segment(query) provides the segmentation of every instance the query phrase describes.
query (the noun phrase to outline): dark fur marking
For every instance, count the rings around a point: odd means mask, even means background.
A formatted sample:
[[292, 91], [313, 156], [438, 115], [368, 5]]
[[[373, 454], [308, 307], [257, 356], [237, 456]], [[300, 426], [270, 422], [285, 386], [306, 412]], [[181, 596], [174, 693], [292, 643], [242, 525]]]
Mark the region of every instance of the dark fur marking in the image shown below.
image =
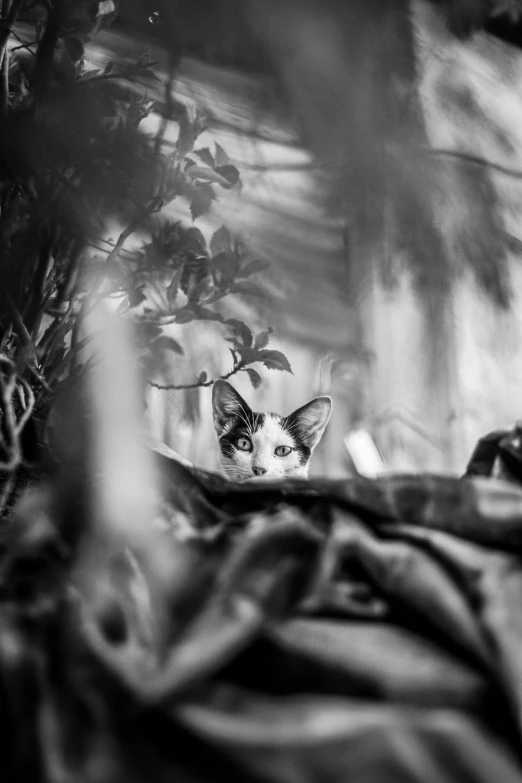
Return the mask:
[[300, 464], [301, 466], [305, 466], [309, 461], [311, 454], [311, 449], [303, 442], [303, 434], [298, 424], [294, 419], [292, 414], [289, 415], [281, 420], [281, 425], [293, 438], [295, 445], [295, 450], [298, 455]]
[[238, 416], [233, 416], [233, 422], [231, 428], [219, 438], [219, 444], [222, 455], [231, 458], [236, 450], [236, 442], [241, 437], [246, 437], [250, 439], [250, 435], [258, 430], [263, 426], [265, 419], [265, 414], [252, 412], [248, 407], [242, 413], [246, 419], [250, 428], [247, 427], [243, 419]]

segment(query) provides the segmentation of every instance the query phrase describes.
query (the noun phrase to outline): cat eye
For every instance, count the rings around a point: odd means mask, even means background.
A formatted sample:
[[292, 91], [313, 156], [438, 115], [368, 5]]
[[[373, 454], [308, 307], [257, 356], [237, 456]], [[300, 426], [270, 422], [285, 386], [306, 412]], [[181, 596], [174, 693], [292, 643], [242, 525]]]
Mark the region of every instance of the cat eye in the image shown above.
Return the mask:
[[237, 439], [236, 445], [239, 450], [246, 451], [251, 451], [252, 449], [252, 445], [251, 441], [247, 438], [245, 437], [241, 437]]
[[288, 455], [292, 450], [292, 448], [287, 446], [278, 446], [275, 450], [275, 455], [280, 457], [284, 457]]

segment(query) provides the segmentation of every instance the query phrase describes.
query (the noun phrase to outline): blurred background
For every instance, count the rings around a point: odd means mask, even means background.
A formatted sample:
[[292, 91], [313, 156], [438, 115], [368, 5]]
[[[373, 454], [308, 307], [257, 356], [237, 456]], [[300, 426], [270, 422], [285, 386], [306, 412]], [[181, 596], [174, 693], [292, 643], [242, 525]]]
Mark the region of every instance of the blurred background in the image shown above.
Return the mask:
[[[180, 2], [127, 0], [118, 5], [111, 1], [97, 4], [96, 19], [110, 18], [85, 44], [83, 66], [104, 74], [109, 63], [149, 57], [156, 78], [148, 84], [135, 80], [130, 89], [155, 104], [140, 126], [143, 134], [160, 139], [165, 155], [179, 142], [183, 111], [203, 113], [206, 127], [198, 137], [199, 149], [220, 145], [241, 175], [241, 185], [222, 190], [206, 212], [192, 220], [189, 201], [177, 199], [162, 208], [169, 220], [198, 227], [208, 241], [221, 225], [243, 236], [260, 267], [255, 279], [265, 295], [231, 297], [216, 310], [248, 324], [254, 334], [273, 326], [269, 347], [286, 355], [293, 374], [253, 363], [263, 382], [254, 390], [245, 371], [230, 379], [253, 408], [287, 413], [319, 394], [331, 394], [335, 403], [331, 422], [313, 462], [312, 473], [341, 476], [375, 469], [367, 440], [352, 438], [350, 455], [345, 436], [362, 431], [370, 435], [387, 469], [462, 473], [476, 440], [490, 430], [512, 425], [522, 414], [522, 268], [522, 62], [519, 2], [401, 2], [318, 0]], [[154, 436], [197, 465], [217, 470], [218, 457], [211, 417], [211, 386], [177, 390], [147, 388], [148, 417]], [[230, 370], [230, 351], [221, 322], [197, 319], [161, 325], [164, 333], [184, 347], [156, 365], [148, 378], [160, 386], [191, 384], [203, 369], [206, 381]], [[23, 54], [38, 18], [19, 17], [10, 46]], [[125, 223], [116, 213], [103, 225], [103, 242], [115, 243]], [[129, 253], [144, 240], [140, 235], [125, 245]]]

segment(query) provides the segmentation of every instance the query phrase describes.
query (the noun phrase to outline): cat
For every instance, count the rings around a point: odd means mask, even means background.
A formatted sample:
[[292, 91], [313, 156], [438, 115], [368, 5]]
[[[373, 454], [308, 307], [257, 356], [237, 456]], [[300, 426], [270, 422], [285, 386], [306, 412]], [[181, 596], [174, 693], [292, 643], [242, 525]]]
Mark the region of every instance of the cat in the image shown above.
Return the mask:
[[332, 400], [327, 396], [321, 396], [309, 402], [286, 417], [270, 412], [261, 413], [253, 411], [235, 389], [227, 381], [219, 380], [213, 385], [212, 401], [214, 424], [218, 440], [223, 471], [228, 479], [235, 481], [266, 479], [279, 479], [291, 477], [307, 478], [311, 454], [323, 435], [331, 414]]

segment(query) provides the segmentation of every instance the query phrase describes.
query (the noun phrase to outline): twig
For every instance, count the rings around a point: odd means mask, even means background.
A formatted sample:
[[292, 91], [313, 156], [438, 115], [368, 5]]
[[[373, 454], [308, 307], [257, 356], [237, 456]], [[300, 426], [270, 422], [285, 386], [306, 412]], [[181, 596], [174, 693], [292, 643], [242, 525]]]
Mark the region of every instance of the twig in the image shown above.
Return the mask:
[[[21, 433], [31, 416], [35, 405], [35, 395], [29, 383], [22, 378], [18, 379], [20, 386], [16, 387], [23, 413], [20, 417], [16, 426], [16, 432], [18, 436]], [[22, 388], [26, 395], [25, 406], [22, 402], [22, 393], [21, 395]]]
[[233, 367], [231, 371], [222, 376], [217, 379], [212, 379], [205, 382], [197, 382], [193, 384], [169, 385], [162, 385], [151, 381], [147, 381], [148, 385], [160, 390], [178, 390], [189, 389], [212, 386], [217, 380], [226, 380], [238, 372], [245, 368], [245, 364], [241, 362]]
[[[7, 472], [0, 496], [0, 518], [9, 500], [13, 490], [14, 486], [15, 476], [14, 471]], [[4, 469], [0, 468], [0, 471]]]
[[144, 219], [158, 210], [163, 200], [162, 198], [154, 198], [150, 205], [142, 210], [121, 233], [107, 258], [107, 263], [111, 262], [116, 260], [123, 248], [124, 243], [139, 226]]
[[5, 118], [7, 117], [9, 105], [9, 68], [10, 52], [6, 48], [0, 68], [0, 117]]
[[[6, 46], [3, 54], [0, 58], [0, 117], [4, 118], [7, 117], [9, 100], [9, 65], [10, 55], [9, 48]], [[6, 18], [10, 9], [11, 0], [1, 0], [1, 10], [2, 18]]]
[[17, 32], [12, 31], [12, 36], [21, 43], [19, 46], [11, 47], [9, 52], [13, 52], [22, 49], [26, 49], [34, 57], [36, 57], [36, 53], [29, 47], [37, 46], [39, 41], [36, 41], [29, 43], [23, 41], [16, 33]]
[[8, 471], [12, 470], [17, 467], [20, 461], [19, 439], [16, 429], [17, 423], [12, 401], [13, 396], [16, 385], [16, 371], [14, 363], [6, 357], [0, 357], [0, 364], [4, 366], [0, 368], [0, 401], [2, 409], [4, 426], [6, 431], [5, 448], [7, 454], [10, 455], [7, 462], [0, 463], [0, 469]]
[[7, 291], [3, 291], [2, 293], [5, 303], [13, 324], [14, 329], [18, 335], [19, 338], [22, 345], [35, 361], [37, 360], [37, 353], [34, 345], [20, 313]]
[[466, 162], [492, 169], [511, 177], [515, 178], [522, 179], [522, 170], [512, 169], [506, 166], [469, 153], [463, 152], [457, 150], [430, 148], [420, 148], [415, 151], [430, 155], [456, 158]]

